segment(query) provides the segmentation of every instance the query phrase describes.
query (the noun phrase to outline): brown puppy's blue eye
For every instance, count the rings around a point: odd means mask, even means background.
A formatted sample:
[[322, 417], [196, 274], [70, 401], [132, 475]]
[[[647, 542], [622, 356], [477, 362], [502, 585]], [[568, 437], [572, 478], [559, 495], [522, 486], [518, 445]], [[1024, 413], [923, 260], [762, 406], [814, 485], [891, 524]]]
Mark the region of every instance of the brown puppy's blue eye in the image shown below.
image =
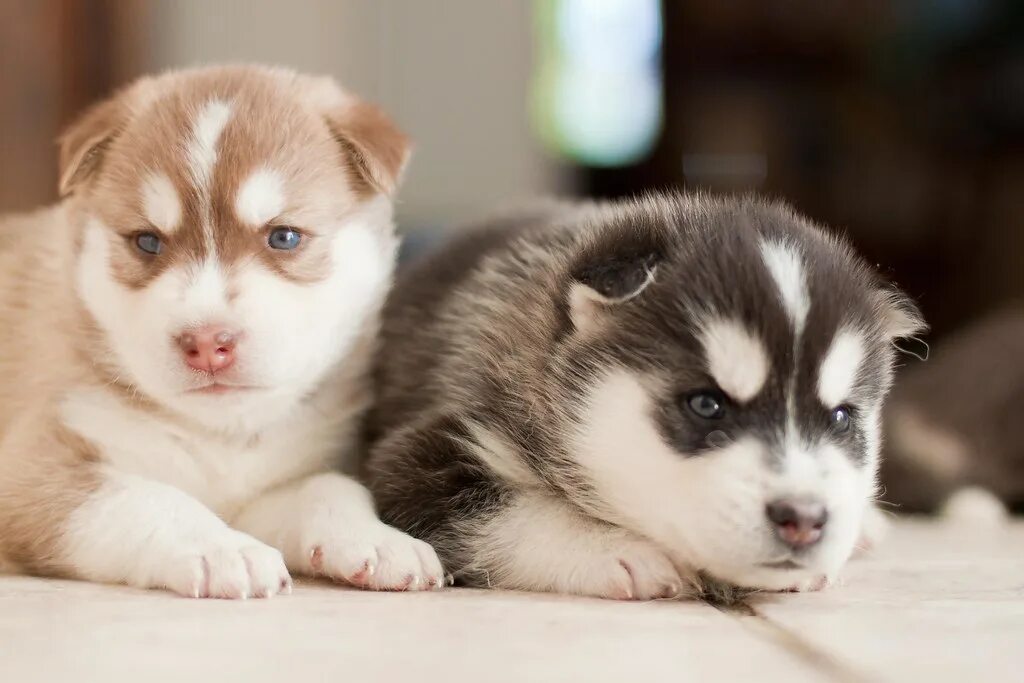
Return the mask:
[[687, 401], [689, 407], [693, 413], [704, 419], [720, 419], [725, 415], [724, 399], [715, 392], [703, 391], [690, 395]]
[[299, 244], [301, 240], [301, 234], [293, 229], [285, 227], [280, 227], [272, 230], [269, 235], [268, 239], [268, 243], [271, 248], [279, 250], [291, 250], [296, 248]]
[[153, 255], [159, 254], [162, 249], [162, 243], [160, 239], [156, 234], [148, 232], [143, 232], [136, 235], [135, 240], [136, 246], [143, 252]]
[[841, 406], [833, 410], [830, 416], [830, 428], [835, 433], [843, 433], [849, 431], [851, 424], [851, 416], [849, 408]]

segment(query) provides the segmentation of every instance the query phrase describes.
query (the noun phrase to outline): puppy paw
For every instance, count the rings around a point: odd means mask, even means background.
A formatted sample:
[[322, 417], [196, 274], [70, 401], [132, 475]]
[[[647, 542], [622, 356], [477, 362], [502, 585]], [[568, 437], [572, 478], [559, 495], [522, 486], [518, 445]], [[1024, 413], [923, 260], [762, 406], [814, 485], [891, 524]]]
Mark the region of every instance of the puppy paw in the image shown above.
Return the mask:
[[440, 560], [430, 545], [382, 523], [378, 522], [350, 529], [345, 534], [313, 544], [309, 551], [310, 563], [314, 573], [359, 587], [375, 590], [404, 591], [430, 590], [444, 587], [445, 577]]
[[571, 572], [570, 576], [579, 577], [574, 591], [584, 595], [619, 600], [649, 600], [663, 598], [675, 598], [684, 595], [684, 582], [670, 559], [659, 549], [646, 541], [630, 540], [611, 548], [607, 555], [601, 555], [584, 562], [576, 571]]
[[152, 585], [166, 588], [185, 596], [197, 598], [221, 598], [230, 599], [267, 598], [280, 593], [291, 593], [292, 582], [280, 552], [245, 534], [229, 530], [214, 538], [199, 542], [186, 550], [153, 565], [157, 567]]

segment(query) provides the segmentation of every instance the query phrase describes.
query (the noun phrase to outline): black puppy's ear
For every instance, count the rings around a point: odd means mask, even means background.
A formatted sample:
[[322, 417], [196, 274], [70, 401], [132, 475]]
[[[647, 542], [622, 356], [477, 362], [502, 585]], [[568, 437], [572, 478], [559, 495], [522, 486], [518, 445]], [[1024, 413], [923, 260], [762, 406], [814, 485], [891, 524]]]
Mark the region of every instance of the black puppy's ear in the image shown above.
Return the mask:
[[897, 288], [891, 286], [873, 290], [875, 314], [880, 323], [880, 329], [885, 339], [905, 354], [913, 356], [923, 361], [927, 361], [929, 354], [929, 344], [916, 336], [927, 331], [928, 327], [918, 306], [907, 296]]
[[927, 331], [928, 327], [917, 305], [901, 291], [893, 287], [874, 290], [874, 295], [876, 314], [881, 322], [882, 332], [889, 341], [902, 338], [911, 338], [918, 334]]
[[594, 294], [608, 301], [622, 301], [635, 297], [651, 282], [657, 265], [658, 257], [654, 252], [614, 258], [610, 261], [591, 265], [580, 270], [575, 277], [576, 282], [592, 290]]
[[655, 251], [612, 256], [609, 260], [596, 262], [581, 268], [576, 274], [568, 296], [570, 321], [578, 332], [588, 332], [599, 327], [607, 311], [615, 306], [637, 298], [654, 281], [660, 257]]

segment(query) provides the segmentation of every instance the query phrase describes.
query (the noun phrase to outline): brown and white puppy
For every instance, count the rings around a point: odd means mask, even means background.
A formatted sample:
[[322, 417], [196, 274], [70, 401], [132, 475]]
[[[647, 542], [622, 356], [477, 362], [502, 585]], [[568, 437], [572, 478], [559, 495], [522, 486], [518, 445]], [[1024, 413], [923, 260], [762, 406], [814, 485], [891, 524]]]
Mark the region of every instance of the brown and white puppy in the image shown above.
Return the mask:
[[86, 113], [61, 139], [60, 205], [0, 223], [0, 563], [28, 572], [167, 589], [189, 596], [242, 598], [273, 595], [290, 587], [289, 573], [318, 574], [377, 589], [416, 589], [442, 585], [441, 568], [431, 548], [379, 522], [366, 489], [337, 471], [357, 444], [357, 422], [370, 400], [367, 370], [382, 301], [391, 281], [395, 247], [391, 197], [408, 154], [407, 140], [378, 110], [354, 98], [326, 79], [255, 67], [225, 67], [171, 73], [141, 80]]

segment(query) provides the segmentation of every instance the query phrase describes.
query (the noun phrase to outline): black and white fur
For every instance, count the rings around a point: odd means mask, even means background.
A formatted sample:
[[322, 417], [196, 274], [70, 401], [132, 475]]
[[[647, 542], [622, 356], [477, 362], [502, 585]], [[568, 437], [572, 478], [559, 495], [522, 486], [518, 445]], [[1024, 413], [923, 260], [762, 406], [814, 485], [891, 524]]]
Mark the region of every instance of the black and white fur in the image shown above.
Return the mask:
[[[466, 234], [401, 277], [386, 307], [378, 375], [379, 400], [369, 423], [369, 479], [385, 520], [434, 545], [448, 571], [464, 584], [639, 599], [690, 593], [699, 573], [736, 586], [769, 589], [805, 588], [834, 576], [852, 552], [876, 491], [882, 401], [891, 383], [895, 338], [915, 333], [922, 325], [914, 304], [881, 281], [849, 247], [783, 205], [751, 198], [715, 199], [701, 196], [659, 195], [614, 204], [547, 204]], [[779, 541], [765, 515], [766, 504], [781, 497], [810, 498], [827, 506], [828, 522], [820, 542], [798, 553]], [[725, 409], [720, 419], [700, 418], [687, 400], [701, 391], [719, 397]], [[840, 406], [853, 415], [850, 431], [836, 434], [831, 419]]]

